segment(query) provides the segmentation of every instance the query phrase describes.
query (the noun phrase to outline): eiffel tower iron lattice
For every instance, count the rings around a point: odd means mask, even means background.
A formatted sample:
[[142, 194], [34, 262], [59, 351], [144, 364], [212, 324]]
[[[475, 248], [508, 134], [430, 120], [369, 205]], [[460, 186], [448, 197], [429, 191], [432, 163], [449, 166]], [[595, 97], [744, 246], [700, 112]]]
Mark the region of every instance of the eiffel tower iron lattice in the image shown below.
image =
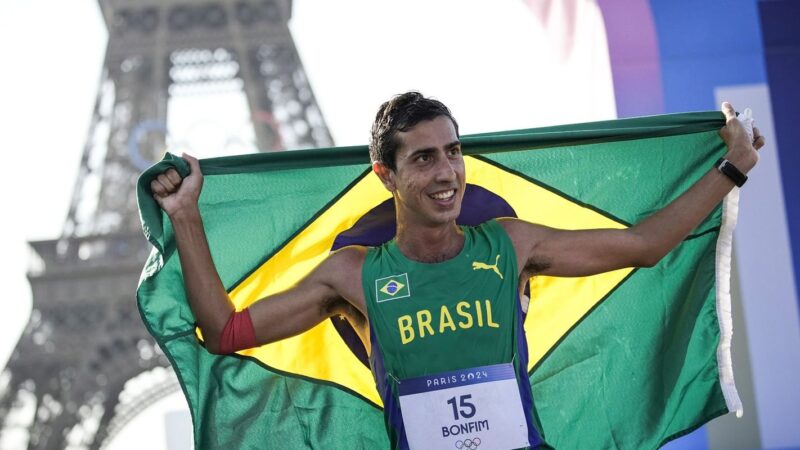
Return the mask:
[[168, 139], [167, 112], [170, 97], [234, 90], [243, 94], [250, 112], [255, 147], [261, 151], [334, 145], [304, 72], [288, 27], [292, 0], [143, 1], [139, 0], [98, 0], [109, 34], [100, 85], [73, 195], [60, 239], [30, 242], [35, 254], [29, 274], [33, 297], [32, 315], [0, 380], [0, 444], [9, 433], [26, 435], [29, 449], [102, 448], [136, 413], [177, 386], [171, 370], [151, 387], [122, 401], [128, 380], [169, 367], [169, 363], [141, 324], [133, 294], [150, 245], [141, 236], [135, 196], [135, 182], [139, 172], [162, 155]]

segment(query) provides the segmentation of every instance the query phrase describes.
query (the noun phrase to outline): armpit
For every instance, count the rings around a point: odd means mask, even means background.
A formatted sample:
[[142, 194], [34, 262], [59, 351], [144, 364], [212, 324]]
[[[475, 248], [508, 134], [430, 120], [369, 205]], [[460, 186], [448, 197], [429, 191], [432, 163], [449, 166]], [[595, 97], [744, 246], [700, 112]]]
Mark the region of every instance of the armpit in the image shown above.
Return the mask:
[[529, 276], [535, 275], [545, 271], [552, 266], [552, 262], [540, 258], [532, 257], [527, 262], [524, 269], [525, 273]]
[[322, 305], [321, 315], [325, 316], [340, 315], [346, 318], [353, 326], [362, 326], [366, 323], [366, 319], [362, 313], [348, 301], [341, 297], [331, 297], [325, 300]]

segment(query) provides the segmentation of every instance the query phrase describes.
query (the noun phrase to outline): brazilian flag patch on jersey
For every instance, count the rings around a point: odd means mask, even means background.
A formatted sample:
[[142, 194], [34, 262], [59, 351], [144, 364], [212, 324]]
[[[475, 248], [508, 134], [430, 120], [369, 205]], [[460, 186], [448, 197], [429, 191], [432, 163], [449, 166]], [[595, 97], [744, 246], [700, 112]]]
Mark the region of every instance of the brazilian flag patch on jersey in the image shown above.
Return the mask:
[[379, 303], [385, 301], [398, 299], [411, 296], [407, 273], [396, 275], [375, 280], [377, 302]]

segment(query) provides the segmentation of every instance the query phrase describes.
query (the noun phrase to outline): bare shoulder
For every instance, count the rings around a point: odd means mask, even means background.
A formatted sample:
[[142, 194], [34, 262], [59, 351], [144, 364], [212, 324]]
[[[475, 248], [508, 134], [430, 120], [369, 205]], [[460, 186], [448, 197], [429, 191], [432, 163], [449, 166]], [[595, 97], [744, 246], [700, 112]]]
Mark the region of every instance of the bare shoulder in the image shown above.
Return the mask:
[[498, 223], [503, 227], [517, 250], [530, 247], [537, 239], [542, 237], [550, 228], [529, 222], [516, 218], [507, 217], [497, 219]]
[[351, 246], [344, 247], [332, 253], [328, 258], [329, 263], [332, 265], [334, 270], [340, 270], [346, 272], [361, 271], [367, 253], [368, 247], [353, 245]]
[[527, 275], [531, 275], [542, 271], [549, 267], [550, 263], [540, 251], [540, 244], [546, 240], [553, 229], [542, 225], [536, 224], [515, 218], [501, 218], [497, 221], [505, 230], [509, 237], [515, 250], [520, 270]]
[[510, 217], [504, 217], [502, 218], [498, 218], [497, 221], [505, 230], [508, 235], [513, 239], [524, 232], [524, 227], [529, 223], [516, 218]]
[[516, 218], [500, 218], [496, 220], [504, 229], [508, 235], [511, 241], [515, 251], [518, 266], [522, 272], [526, 266], [529, 252], [528, 241], [526, 237], [526, 231], [528, 223]]

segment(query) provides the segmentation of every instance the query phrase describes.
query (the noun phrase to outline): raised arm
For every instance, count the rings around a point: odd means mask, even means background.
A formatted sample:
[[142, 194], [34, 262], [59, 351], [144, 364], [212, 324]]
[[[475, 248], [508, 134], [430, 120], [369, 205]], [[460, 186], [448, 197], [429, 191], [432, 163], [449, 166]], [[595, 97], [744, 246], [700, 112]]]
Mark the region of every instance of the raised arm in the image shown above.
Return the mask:
[[[570, 231], [554, 229], [517, 220], [507, 220], [502, 222], [515, 245], [521, 269], [530, 276], [538, 274], [557, 276], [586, 276], [626, 267], [652, 267], [699, 225], [702, 221], [735, 185], [733, 181], [713, 167], [708, 173], [699, 180], [688, 190], [664, 208], [637, 224], [627, 229], [619, 230], [607, 229]], [[757, 150], [764, 145], [764, 139], [755, 128], [752, 143], [741, 123], [737, 120], [733, 106], [724, 102], [722, 110], [726, 117], [726, 124], [719, 132], [729, 149], [724, 157], [745, 174], [758, 162]]]
[[[197, 200], [202, 189], [203, 177], [198, 160], [188, 155], [182, 155], [191, 167], [191, 174], [184, 179], [173, 169], [168, 170], [152, 181], [151, 189], [157, 202], [170, 218], [175, 234], [181, 266], [190, 306], [202, 331], [207, 349], [213, 353], [220, 353], [225, 348], [220, 344], [223, 333], [232, 318], [234, 308], [216, 270], [209, 248]], [[257, 302], [249, 307], [249, 315], [255, 335], [255, 345], [265, 344], [301, 333], [333, 315], [344, 314], [351, 319], [365, 313], [361, 308], [363, 300], [359, 303], [360, 290], [345, 285], [338, 280], [352, 280], [351, 286], [360, 286], [360, 269], [364, 254], [359, 248], [348, 248], [330, 256], [304, 279], [291, 289]], [[350, 301], [360, 305], [356, 308]]]

